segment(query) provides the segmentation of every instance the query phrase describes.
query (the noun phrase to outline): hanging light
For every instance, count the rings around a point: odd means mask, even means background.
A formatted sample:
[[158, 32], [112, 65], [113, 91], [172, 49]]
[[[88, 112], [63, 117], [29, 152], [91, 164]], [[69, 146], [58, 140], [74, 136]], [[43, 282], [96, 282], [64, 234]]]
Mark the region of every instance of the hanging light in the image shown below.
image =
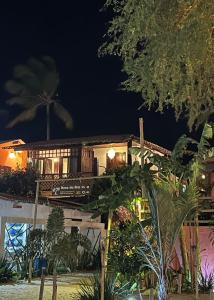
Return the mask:
[[10, 152], [9, 154], [9, 158], [12, 159], [14, 159], [16, 156], [14, 152]]
[[115, 150], [112, 148], [108, 150], [107, 154], [110, 159], [113, 159], [115, 156]]

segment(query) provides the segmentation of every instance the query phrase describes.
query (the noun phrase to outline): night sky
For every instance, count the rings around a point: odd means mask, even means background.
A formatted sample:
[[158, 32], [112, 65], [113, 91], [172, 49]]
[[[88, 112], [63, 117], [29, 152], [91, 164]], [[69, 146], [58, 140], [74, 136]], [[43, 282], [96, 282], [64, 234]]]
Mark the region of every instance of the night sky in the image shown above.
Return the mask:
[[[184, 120], [176, 124], [173, 111], [167, 112], [163, 115], [153, 112], [149, 112], [145, 109], [138, 112], [137, 108], [141, 103], [141, 97], [137, 94], [120, 91], [119, 86], [121, 81], [125, 79], [125, 74], [121, 73], [121, 61], [115, 57], [98, 58], [97, 51], [102, 42], [102, 37], [106, 30], [108, 21], [111, 13], [99, 12], [104, 2], [100, 0], [70, 1], [42, 1], [7, 1], [6, 5], [1, 4], [0, 15], [0, 34], [1, 38], [0, 57], [0, 90], [1, 108], [5, 107], [4, 102], [8, 97], [4, 89], [4, 83], [11, 78], [14, 65], [24, 63], [29, 57], [33, 56], [38, 58], [43, 55], [48, 55], [55, 58], [60, 75], [61, 81], [59, 91], [60, 99], [73, 116], [74, 122], [74, 130], [69, 132], [57, 118], [52, 117], [52, 125], [51, 134], [52, 138], [59, 138], [106, 134], [124, 134], [129, 133], [138, 134], [138, 117], [143, 115], [145, 122], [145, 139], [154, 142], [171, 149], [180, 135], [187, 131]], [[32, 141], [45, 139], [45, 113], [40, 111], [37, 118], [31, 122], [21, 124], [12, 129], [5, 129], [6, 122], [3, 117], [0, 128], [1, 140], [20, 137], [27, 141]], [[10, 118], [17, 113], [18, 109], [10, 109]]]

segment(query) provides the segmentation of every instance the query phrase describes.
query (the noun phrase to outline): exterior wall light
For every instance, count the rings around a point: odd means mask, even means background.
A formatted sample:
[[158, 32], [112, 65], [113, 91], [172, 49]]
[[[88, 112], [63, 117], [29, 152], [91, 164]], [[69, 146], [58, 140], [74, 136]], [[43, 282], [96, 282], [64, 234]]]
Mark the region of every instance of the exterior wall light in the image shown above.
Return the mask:
[[15, 153], [14, 152], [10, 152], [9, 155], [10, 160], [11, 159], [15, 159], [16, 157]]
[[205, 174], [202, 174], [201, 178], [204, 180], [206, 178]]
[[108, 150], [107, 154], [110, 159], [113, 159], [115, 157], [115, 153], [116, 154], [114, 149], [112, 148]]

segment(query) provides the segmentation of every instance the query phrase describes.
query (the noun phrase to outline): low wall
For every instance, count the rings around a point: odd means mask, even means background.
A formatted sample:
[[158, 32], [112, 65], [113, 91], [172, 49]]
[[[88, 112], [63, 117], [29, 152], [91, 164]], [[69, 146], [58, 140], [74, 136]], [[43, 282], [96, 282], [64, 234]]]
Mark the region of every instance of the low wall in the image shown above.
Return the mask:
[[[5, 223], [18, 223], [31, 224], [33, 223], [34, 209], [35, 204], [31, 203], [25, 203], [0, 199], [0, 254], [4, 253]], [[93, 245], [96, 242], [101, 229], [104, 229], [104, 224], [98, 223], [100, 222], [100, 218], [93, 219], [93, 222], [91, 222], [91, 213], [83, 212], [73, 209], [63, 209], [65, 218], [65, 230], [70, 233], [71, 226], [76, 226], [80, 227], [80, 232], [88, 236]], [[38, 205], [37, 212], [37, 223], [39, 227], [46, 225], [47, 220], [52, 208], [47, 205]]]

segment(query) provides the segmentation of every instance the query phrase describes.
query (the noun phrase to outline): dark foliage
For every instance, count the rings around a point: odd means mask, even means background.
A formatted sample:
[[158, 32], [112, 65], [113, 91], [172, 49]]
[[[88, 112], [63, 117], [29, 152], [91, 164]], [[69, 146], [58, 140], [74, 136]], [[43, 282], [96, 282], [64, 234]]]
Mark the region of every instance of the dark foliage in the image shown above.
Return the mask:
[[6, 283], [14, 281], [15, 277], [16, 274], [14, 273], [12, 264], [9, 262], [8, 262], [6, 258], [2, 257], [0, 257], [0, 284], [2, 283]]
[[[104, 300], [107, 300], [126, 299], [126, 295], [127, 296], [132, 293], [135, 288], [135, 286], [133, 286], [128, 282], [124, 280], [121, 281], [120, 274], [116, 275], [108, 272], [105, 278], [105, 281]], [[81, 282], [81, 286], [79, 292], [70, 299], [75, 300], [100, 300], [100, 279], [98, 275], [96, 275], [87, 280], [85, 280]]]
[[37, 179], [37, 174], [35, 170], [30, 167], [24, 170], [19, 169], [14, 171], [8, 172], [1, 175], [0, 176], [0, 192], [3, 193], [20, 196], [32, 196], [35, 194], [36, 186], [35, 180]]
[[142, 238], [139, 224], [127, 223], [122, 226], [113, 228], [111, 235], [111, 250], [109, 254], [109, 267], [110, 269], [123, 274], [129, 280], [136, 277], [139, 276], [140, 270], [140, 266], [142, 263], [142, 259], [139, 255], [138, 248], [142, 242]]
[[199, 280], [199, 290], [204, 293], [211, 292], [209, 291], [213, 290], [214, 286], [214, 273], [212, 272], [208, 274], [206, 271], [204, 274], [201, 270]]

